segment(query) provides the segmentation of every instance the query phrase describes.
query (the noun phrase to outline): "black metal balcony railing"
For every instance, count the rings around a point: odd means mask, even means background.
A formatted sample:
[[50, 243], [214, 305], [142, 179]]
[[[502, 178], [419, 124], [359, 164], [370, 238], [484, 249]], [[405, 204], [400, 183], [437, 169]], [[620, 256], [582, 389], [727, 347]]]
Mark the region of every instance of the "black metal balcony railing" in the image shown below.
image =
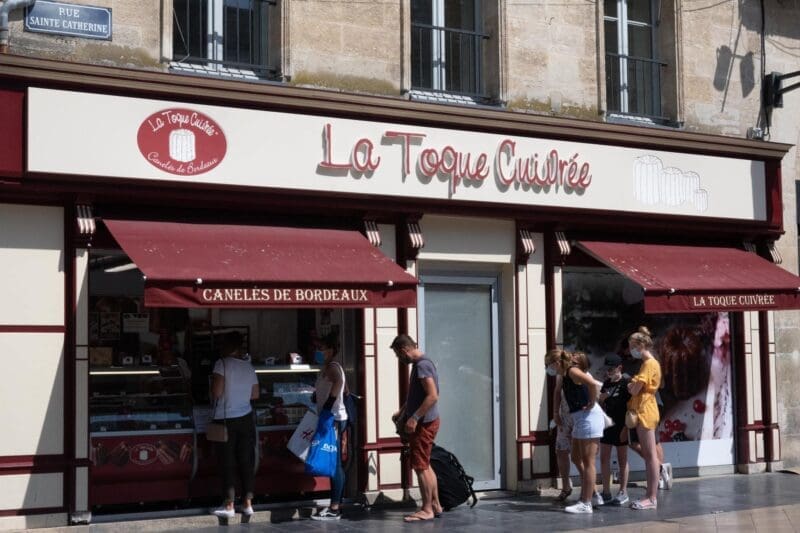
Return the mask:
[[481, 98], [486, 97], [482, 77], [483, 42], [490, 36], [479, 32], [414, 23], [411, 27], [411, 37], [412, 89], [452, 93]]
[[[198, 65], [209, 65], [232, 69], [252, 71], [262, 77], [272, 77], [278, 72], [275, 67], [267, 64], [268, 36], [270, 9], [275, 0], [251, 0], [243, 2], [228, 3], [223, 0], [175, 0], [173, 10], [173, 61]], [[209, 3], [223, 2], [221, 22], [217, 20], [217, 9], [209, 9]]]
[[641, 116], [663, 120], [661, 105], [661, 69], [668, 65], [658, 60], [630, 56], [612, 53], [606, 53], [607, 108], [609, 112]]

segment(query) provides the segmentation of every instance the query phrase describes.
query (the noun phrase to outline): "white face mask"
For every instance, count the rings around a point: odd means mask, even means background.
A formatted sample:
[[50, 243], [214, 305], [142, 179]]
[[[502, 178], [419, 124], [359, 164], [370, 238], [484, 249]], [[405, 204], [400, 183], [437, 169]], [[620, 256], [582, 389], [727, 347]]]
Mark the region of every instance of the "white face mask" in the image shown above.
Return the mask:
[[557, 372], [554, 366], [551, 365], [551, 366], [546, 367], [546, 374], [553, 377], [557, 375]]
[[637, 359], [641, 359], [642, 357], [642, 352], [637, 348], [630, 348], [630, 353], [633, 358]]

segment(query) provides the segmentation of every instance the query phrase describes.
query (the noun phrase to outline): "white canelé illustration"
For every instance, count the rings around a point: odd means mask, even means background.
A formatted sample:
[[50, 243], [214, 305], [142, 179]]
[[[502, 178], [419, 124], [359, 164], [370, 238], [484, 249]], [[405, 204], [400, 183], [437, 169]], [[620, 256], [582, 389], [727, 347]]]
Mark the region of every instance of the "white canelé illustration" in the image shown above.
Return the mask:
[[700, 177], [696, 172], [684, 171], [675, 167], [664, 167], [663, 163], [658, 157], [651, 155], [645, 155], [635, 159], [633, 167], [634, 189], [634, 196], [637, 201], [645, 205], [651, 205], [662, 204], [670, 206], [679, 206], [689, 203], [699, 212], [705, 212], [708, 208], [709, 199], [707, 190], [700, 188]]
[[196, 158], [195, 143], [195, 136], [192, 131], [185, 129], [178, 129], [171, 132], [169, 138], [169, 153], [171, 158], [177, 161], [184, 162], [191, 162]]

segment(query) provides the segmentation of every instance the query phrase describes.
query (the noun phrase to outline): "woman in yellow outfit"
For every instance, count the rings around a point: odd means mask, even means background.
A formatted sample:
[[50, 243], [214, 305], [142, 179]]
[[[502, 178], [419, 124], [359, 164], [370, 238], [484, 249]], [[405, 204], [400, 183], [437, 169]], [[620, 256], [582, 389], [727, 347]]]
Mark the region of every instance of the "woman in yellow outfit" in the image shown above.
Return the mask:
[[661, 381], [661, 369], [658, 362], [651, 353], [653, 343], [650, 332], [646, 327], [642, 326], [628, 338], [631, 356], [644, 360], [639, 371], [630, 381], [628, 389], [632, 396], [628, 403], [628, 410], [635, 412], [638, 418], [637, 435], [642, 448], [642, 454], [645, 464], [647, 487], [646, 492], [647, 498], [638, 500], [632, 504], [631, 508], [638, 510], [657, 509], [657, 493], [659, 473], [659, 462], [656, 449], [655, 432], [659, 422], [659, 414], [655, 394], [659, 388]]

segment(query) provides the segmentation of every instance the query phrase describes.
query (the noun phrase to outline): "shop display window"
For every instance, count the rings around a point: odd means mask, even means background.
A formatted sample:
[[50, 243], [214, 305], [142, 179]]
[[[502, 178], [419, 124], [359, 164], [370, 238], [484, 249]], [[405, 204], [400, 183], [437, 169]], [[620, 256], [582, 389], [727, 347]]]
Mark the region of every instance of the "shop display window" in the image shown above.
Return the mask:
[[633, 376], [638, 370], [638, 361], [630, 357], [627, 347], [627, 338], [643, 324], [650, 330], [654, 344], [652, 351], [661, 366], [662, 384], [657, 396], [662, 417], [657, 430], [661, 443], [695, 443], [679, 454], [680, 459], [668, 455], [667, 460], [688, 462], [684, 466], [732, 463], [734, 424], [733, 408], [732, 325], [730, 314], [725, 312], [681, 314], [644, 314], [642, 288], [611, 270], [603, 268], [572, 267], [564, 270], [562, 281], [564, 349], [586, 352], [594, 377], [602, 382], [605, 378], [604, 361], [606, 354], [617, 353], [623, 357], [623, 373]]
[[[90, 470], [91, 500], [94, 505], [208, 497], [218, 492], [217, 457], [214, 444], [205, 440], [205, 428], [211, 414], [210, 383], [215, 363], [219, 360], [225, 335], [237, 330], [258, 378], [260, 396], [253, 404], [258, 437], [256, 490], [260, 494], [276, 495], [326, 490], [328, 480], [306, 475], [302, 462], [289, 452], [285, 444], [309, 408], [313, 406], [312, 397], [320, 368], [313, 358], [322, 336], [334, 333], [341, 343], [339, 359], [346, 371], [350, 390], [356, 392], [356, 310], [329, 309], [207, 308], [148, 308], [144, 301], [144, 278], [133, 262], [121, 251], [92, 249], [89, 264], [89, 414], [92, 466]], [[124, 491], [108, 491], [103, 488], [111, 483], [124, 485]]]
[[156, 431], [192, 429], [192, 403], [188, 383], [181, 375], [178, 368], [148, 369], [139, 367], [127, 369], [94, 369], [90, 371], [90, 385], [89, 414], [90, 432], [97, 433], [128, 431]]

